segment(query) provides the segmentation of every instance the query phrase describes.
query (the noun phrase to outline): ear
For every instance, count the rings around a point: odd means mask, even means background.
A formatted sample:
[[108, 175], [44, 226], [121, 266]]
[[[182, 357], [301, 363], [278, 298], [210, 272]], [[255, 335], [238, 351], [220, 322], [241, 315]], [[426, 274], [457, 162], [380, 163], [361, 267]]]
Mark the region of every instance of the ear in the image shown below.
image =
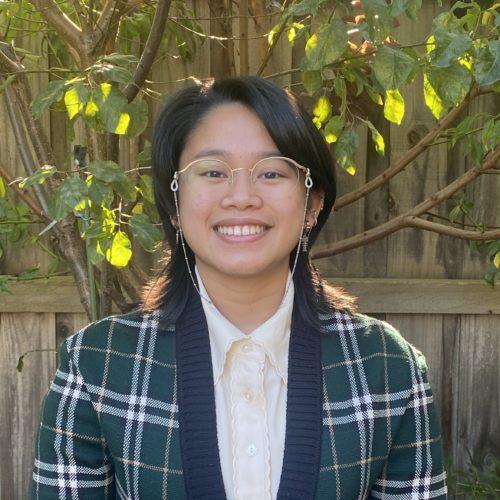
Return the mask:
[[317, 217], [323, 208], [325, 193], [324, 189], [320, 188], [321, 189], [315, 189], [311, 191], [310, 195], [309, 214], [310, 214], [309, 219], [312, 224]]

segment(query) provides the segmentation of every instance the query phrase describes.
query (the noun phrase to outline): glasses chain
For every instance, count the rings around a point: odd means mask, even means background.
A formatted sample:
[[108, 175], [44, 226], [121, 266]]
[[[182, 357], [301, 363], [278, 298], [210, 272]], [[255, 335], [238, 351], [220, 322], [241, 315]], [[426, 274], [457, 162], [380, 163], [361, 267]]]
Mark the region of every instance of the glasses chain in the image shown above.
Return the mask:
[[[278, 309], [282, 307], [288, 292], [289, 287], [292, 282], [302, 244], [303, 251], [306, 252], [309, 235], [312, 227], [307, 226], [308, 233], [304, 235], [304, 227], [306, 218], [308, 201], [310, 189], [312, 188], [313, 184], [309, 169], [307, 167], [305, 179], [306, 196], [302, 220], [300, 236], [295, 254], [293, 266], [292, 267], [291, 278], [285, 290], [282, 301]], [[178, 225], [176, 235], [176, 244], [178, 244], [179, 236], [180, 238], [184, 256], [190, 278], [196, 290], [200, 296], [202, 298], [210, 304], [213, 304], [212, 300], [201, 293], [201, 292], [195, 281], [190, 267], [184, 240], [177, 197], [178, 185], [178, 172], [176, 171], [173, 179], [170, 185], [172, 192], [173, 190]]]

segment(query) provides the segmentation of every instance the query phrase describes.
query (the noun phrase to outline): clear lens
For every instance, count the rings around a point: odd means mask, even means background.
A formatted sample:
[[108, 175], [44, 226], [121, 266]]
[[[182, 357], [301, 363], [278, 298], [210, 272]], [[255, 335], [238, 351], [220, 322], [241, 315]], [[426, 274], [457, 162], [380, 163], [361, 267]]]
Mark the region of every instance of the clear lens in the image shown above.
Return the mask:
[[292, 187], [295, 185], [298, 179], [299, 175], [297, 166], [290, 160], [286, 158], [276, 157], [271, 157], [259, 161], [255, 166], [253, 173], [253, 181], [256, 183], [261, 183], [264, 185], [288, 185]]
[[209, 183], [220, 182], [229, 182], [231, 177], [231, 171], [228, 165], [221, 161], [216, 159], [200, 159], [191, 164], [191, 165], [186, 171], [187, 176], [192, 180], [198, 182], [205, 182]]
[[[255, 188], [268, 192], [288, 192], [294, 189], [298, 183], [299, 175], [299, 170], [296, 164], [292, 160], [282, 157], [269, 157], [261, 160], [255, 164], [252, 173], [252, 182]], [[232, 171], [230, 167], [224, 161], [216, 159], [205, 158], [194, 161], [187, 169], [180, 172], [185, 179], [192, 187], [207, 188], [211, 187], [215, 189], [218, 186], [224, 187], [229, 186], [235, 175], [245, 175], [249, 173], [249, 169], [237, 168]]]

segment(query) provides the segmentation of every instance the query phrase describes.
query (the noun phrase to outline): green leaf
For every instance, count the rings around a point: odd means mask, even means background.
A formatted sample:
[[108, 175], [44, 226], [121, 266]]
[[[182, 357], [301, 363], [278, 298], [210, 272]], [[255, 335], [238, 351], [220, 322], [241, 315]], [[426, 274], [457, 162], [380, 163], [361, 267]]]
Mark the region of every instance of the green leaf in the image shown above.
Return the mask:
[[339, 166], [346, 170], [350, 175], [354, 175], [356, 171], [356, 165], [355, 167], [354, 157], [358, 144], [358, 136], [351, 127], [343, 131], [335, 145], [334, 150], [334, 154]]
[[337, 141], [344, 126], [344, 119], [340, 116], [337, 115], [330, 118], [330, 119], [326, 125], [324, 130], [325, 140], [329, 143], [333, 143]]
[[366, 27], [368, 36], [367, 38], [373, 41], [380, 41], [385, 39], [392, 29], [392, 22], [393, 18], [391, 6], [387, 4], [386, 0], [361, 0], [362, 9], [367, 17], [367, 23], [364, 23]]
[[119, 123], [121, 115], [128, 104], [127, 99], [123, 93], [115, 87], [109, 84], [101, 84], [94, 96], [94, 99], [99, 109], [97, 115], [99, 119], [106, 131], [114, 133]]
[[143, 198], [151, 203], [154, 203], [154, 195], [152, 177], [149, 175], [141, 175], [139, 181], [139, 187]]
[[459, 215], [461, 214], [461, 206], [462, 205], [458, 204], [450, 211], [449, 215], [449, 219], [451, 223], [454, 223]]
[[118, 230], [115, 234], [113, 238], [111, 246], [106, 252], [106, 259], [114, 266], [118, 268], [123, 268], [127, 265], [132, 255], [131, 243], [127, 235], [123, 231]]
[[86, 183], [76, 175], [67, 178], [52, 195], [49, 199], [48, 209], [49, 215], [52, 219], [61, 220], [74, 209], [86, 194]]
[[66, 84], [65, 80], [55, 80], [48, 83], [36, 96], [30, 105], [34, 116], [37, 118], [53, 104], [59, 101], [63, 98]]
[[93, 176], [94, 175], [89, 175], [86, 180], [86, 183], [90, 199], [99, 205], [103, 204], [103, 203], [108, 205], [112, 203], [113, 197], [113, 192], [111, 187]]
[[96, 73], [102, 75], [103, 80], [110, 82], [114, 82], [126, 84], [130, 84], [134, 82], [134, 79], [132, 74], [127, 68], [120, 66], [107, 62], [104, 62], [93, 65], [91, 68], [91, 72]]
[[127, 66], [132, 63], [136, 63], [140, 60], [137, 57], [131, 54], [111, 53], [113, 54], [108, 54], [102, 57], [102, 61], [106, 61], [119, 66]]
[[470, 88], [472, 81], [472, 76], [460, 63], [456, 62], [447, 68], [438, 68], [430, 67], [427, 74], [428, 82], [438, 96], [447, 108], [458, 105], [466, 96]]
[[490, 40], [488, 47], [483, 47], [479, 49], [474, 69], [476, 82], [481, 86], [491, 85], [497, 82], [500, 78], [500, 40]]
[[19, 187], [22, 189], [30, 187], [36, 184], [43, 184], [47, 178], [52, 176], [57, 170], [55, 166], [44, 165], [36, 170], [34, 174], [24, 179], [19, 183]]
[[384, 45], [378, 48], [374, 61], [373, 68], [375, 77], [385, 90], [390, 90], [395, 89], [405, 82], [407, 78], [413, 70], [415, 63], [414, 59], [401, 50]]
[[127, 105], [123, 112], [128, 114], [130, 118], [130, 121], [126, 130], [126, 135], [131, 138], [140, 135], [146, 128], [149, 120], [148, 111], [148, 106], [145, 100], [137, 100]]
[[459, 58], [463, 56], [466, 51], [472, 47], [472, 39], [465, 32], [454, 32], [446, 30], [438, 30], [434, 35], [434, 42], [435, 48], [430, 54], [430, 61], [432, 66], [444, 68], [458, 61]]
[[4, 181], [2, 177], [0, 177], [0, 198], [4, 198], [6, 195], [6, 187]]
[[340, 97], [341, 99], [340, 112], [343, 117], [345, 113], [347, 108], [347, 89], [345, 81], [341, 75], [333, 79], [333, 89], [336, 95]]
[[305, 15], [310, 14], [316, 15], [319, 8], [321, 4], [327, 0], [302, 0], [293, 5], [293, 2], [288, 13], [289, 15], [294, 16], [301, 16]]
[[475, 116], [466, 116], [454, 129], [450, 129], [451, 135], [450, 147], [454, 147], [457, 141], [472, 130], [474, 126], [474, 123], [477, 117]]
[[319, 70], [324, 66], [332, 63], [338, 59], [344, 52], [347, 47], [348, 38], [347, 31], [347, 25], [338, 19], [334, 19], [329, 25], [322, 26], [319, 31], [311, 36], [306, 43], [305, 50], [307, 62], [307, 70]]
[[130, 218], [130, 227], [132, 234], [146, 250], [153, 251], [156, 244], [162, 240], [162, 233], [158, 227], [152, 224], [148, 216], [143, 213], [135, 214]]
[[424, 96], [425, 102], [428, 107], [431, 111], [433, 115], [436, 119], [440, 119], [445, 114], [447, 109], [445, 104], [438, 95], [430, 83], [428, 78], [427, 73], [424, 73]]
[[493, 150], [497, 146], [500, 141], [500, 120], [493, 118], [484, 125], [482, 136], [482, 143], [487, 150]]
[[383, 155], [385, 154], [385, 142], [383, 137], [375, 127], [369, 120], [365, 121], [369, 128], [371, 133], [372, 139], [374, 143], [376, 151], [378, 154]]
[[313, 121], [318, 129], [321, 128], [322, 124], [326, 122], [330, 118], [331, 114], [332, 108], [331, 104], [328, 98], [324, 96], [318, 97], [318, 99], [314, 107], [313, 112], [314, 118], [313, 116]]
[[316, 91], [322, 87], [323, 80], [322, 79], [322, 75], [320, 70], [316, 70], [312, 71], [302, 71], [302, 79], [303, 85], [309, 95], [313, 95]]
[[393, 90], [388, 90], [386, 91], [384, 107], [384, 115], [386, 119], [399, 125], [404, 117], [405, 111], [405, 103], [403, 98], [399, 91], [397, 89]]
[[106, 183], [109, 183], [120, 196], [128, 200], [133, 200], [135, 197], [135, 191], [121, 167], [112, 161], [107, 161], [98, 160], [89, 163], [88, 169], [90, 173], [98, 179]]
[[465, 157], [469, 157], [475, 165], [479, 165], [481, 163], [485, 153], [482, 143], [472, 135], [469, 135], [462, 138], [459, 149], [461, 156]]
[[91, 161], [88, 166], [88, 169], [92, 174], [95, 178], [107, 183], [118, 182], [126, 180], [126, 175], [121, 167], [112, 161], [96, 160], [98, 161]]

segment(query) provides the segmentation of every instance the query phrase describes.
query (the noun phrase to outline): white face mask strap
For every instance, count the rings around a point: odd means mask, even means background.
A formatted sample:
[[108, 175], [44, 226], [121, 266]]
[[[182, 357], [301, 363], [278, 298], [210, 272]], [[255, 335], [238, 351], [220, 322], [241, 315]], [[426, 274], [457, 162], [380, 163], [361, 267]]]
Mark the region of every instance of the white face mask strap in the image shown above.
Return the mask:
[[[170, 186], [174, 196], [178, 225], [178, 235], [180, 235], [181, 243], [187, 268], [192, 282], [199, 295], [210, 304], [213, 302], [207, 297], [202, 294], [194, 279], [188, 260], [182, 228], [177, 196], [177, 192], [179, 187], [178, 182], [178, 172], [176, 172]], [[303, 214], [300, 234], [294, 259], [294, 263], [292, 267], [290, 282], [288, 283], [284, 293], [282, 301], [279, 307], [283, 305], [295, 271], [299, 254], [301, 249], [301, 245], [307, 213], [307, 209], [310, 190], [313, 186], [313, 182], [311, 177], [309, 168], [307, 168], [304, 182], [306, 189], [306, 195]]]

